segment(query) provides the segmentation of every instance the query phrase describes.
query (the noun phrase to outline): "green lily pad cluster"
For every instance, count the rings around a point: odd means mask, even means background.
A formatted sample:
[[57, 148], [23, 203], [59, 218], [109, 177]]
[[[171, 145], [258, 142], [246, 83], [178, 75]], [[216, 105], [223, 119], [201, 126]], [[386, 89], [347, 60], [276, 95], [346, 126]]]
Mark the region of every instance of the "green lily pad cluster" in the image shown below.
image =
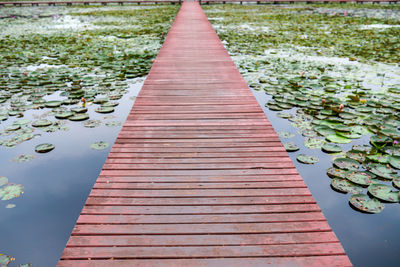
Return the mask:
[[18, 184], [9, 183], [8, 178], [1, 176], [0, 179], [0, 200], [10, 200], [14, 198], [16, 198], [23, 194], [23, 186]]
[[[35, 10], [36, 16], [26, 16], [23, 8], [14, 10], [15, 14], [9, 17], [6, 9], [0, 9], [0, 29], [0, 61], [2, 65], [0, 72], [0, 123], [4, 126], [0, 132], [0, 146], [11, 148], [39, 136], [38, 132], [50, 133], [68, 130], [67, 122], [91, 121], [83, 125], [90, 128], [98, 126], [92, 111], [102, 114], [114, 112], [121, 98], [126, 94], [133, 79], [147, 74], [179, 7], [175, 6], [164, 6], [160, 8], [143, 7], [135, 9], [125, 9], [117, 10], [104, 8], [93, 11], [76, 8], [67, 8], [55, 7], [52, 11], [43, 9]], [[70, 30], [58, 30], [58, 20], [62, 21], [69, 18], [86, 22], [87, 26]], [[37, 117], [32, 120], [21, 118], [32, 113]], [[31, 30], [21, 30], [22, 25], [31, 25]], [[49, 12], [60, 12], [54, 20]], [[110, 123], [106, 126], [116, 126], [117, 124]]]
[[91, 148], [95, 150], [101, 150], [105, 149], [109, 147], [109, 143], [102, 141], [98, 141], [100, 142], [96, 142], [90, 145]]
[[[400, 17], [396, 9], [388, 7], [383, 10], [369, 11], [365, 8], [355, 8], [351, 5], [342, 6], [342, 11], [335, 12], [335, 6], [326, 7], [310, 5], [291, 8], [279, 7], [273, 9], [266, 7], [224, 5], [216, 7], [205, 7], [212, 23], [252, 90], [266, 92], [268, 101], [265, 106], [278, 117], [287, 120], [304, 138], [304, 146], [310, 149], [320, 149], [325, 153], [332, 155], [333, 165], [326, 173], [332, 178], [331, 185], [334, 190], [344, 193], [351, 193], [350, 204], [361, 212], [379, 213], [389, 201], [380, 195], [389, 195], [395, 200], [399, 183], [400, 149], [400, 66], [400, 43], [395, 41], [400, 33]], [[300, 148], [292, 142], [283, 144], [287, 151], [296, 151]], [[312, 163], [313, 159], [305, 157], [306, 153], [298, 155], [297, 160], [302, 163]], [[367, 141], [361, 145], [353, 145], [351, 150], [343, 150], [356, 140]], [[343, 13], [345, 7], [352, 7], [351, 12]], [[378, 25], [386, 25], [382, 30]]]
[[13, 258], [10, 256], [0, 253], [0, 265], [1, 267], [5, 266], [4, 267], [8, 265], [11, 262], [15, 260], [15, 258]]

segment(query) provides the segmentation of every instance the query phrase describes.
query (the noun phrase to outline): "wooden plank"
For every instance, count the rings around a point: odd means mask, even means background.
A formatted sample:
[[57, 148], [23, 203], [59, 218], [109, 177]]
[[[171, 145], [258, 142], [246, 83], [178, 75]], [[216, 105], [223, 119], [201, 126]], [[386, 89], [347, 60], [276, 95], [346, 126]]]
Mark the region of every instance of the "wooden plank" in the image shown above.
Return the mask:
[[235, 258], [229, 257], [225, 258], [205, 259], [144, 259], [136, 260], [132, 259], [128, 260], [117, 260], [113, 259], [99, 260], [63, 260], [59, 262], [59, 267], [67, 267], [74, 266], [79, 267], [83, 266], [92, 267], [129, 267], [133, 266], [148, 267], [167, 267], [186, 266], [209, 267], [219, 267], [223, 266], [236, 267], [254, 267], [277, 266], [285, 266], [298, 267], [302, 266], [313, 267], [327, 266], [336, 267], [350, 267], [352, 265], [347, 256], [343, 255], [336, 255], [332, 256], [295, 257], [284, 257], [274, 258], [270, 257], [254, 258]]
[[288, 156], [278, 137], [202, 11], [198, 3], [184, 2], [152, 68], [87, 200], [60, 261], [58, 266], [225, 266], [352, 266], [316, 202]]
[[175, 236], [167, 235], [151, 235], [147, 236], [137, 235], [123, 236], [125, 235], [101, 236], [72, 236], [70, 240], [70, 247], [76, 247], [107, 246], [120, 246], [118, 247], [131, 246], [134, 244], [138, 246], [162, 246], [166, 244], [173, 246], [196, 246], [235, 245], [253, 245], [290, 244], [303, 243], [301, 244], [312, 243], [328, 243], [337, 241], [336, 236], [331, 232], [308, 232], [304, 233], [280, 233], [258, 234], [240, 234], [230, 235], [226, 234], [214, 235], [179, 235]]
[[271, 205], [294, 204], [316, 204], [315, 200], [309, 195], [307, 196], [277, 196], [269, 197], [263, 196], [259, 197], [255, 196], [231, 197], [225, 197], [221, 196], [215, 197], [167, 197], [161, 198], [139, 197], [112, 197], [112, 198], [105, 196], [89, 196], [86, 206], [164, 206], [187, 206], [230, 205], [265, 205], [269, 204]]
[[113, 183], [115, 182], [107, 183], [96, 183], [93, 188], [98, 189], [128, 189], [159, 190], [186, 189], [246, 189], [260, 189], [289, 188], [307, 188], [303, 181], [293, 181], [287, 182], [275, 181], [273, 182], [247, 182], [237, 183], [233, 182], [227, 183], [154, 183], [150, 182], [144, 183], [134, 183], [126, 182]]
[[142, 206], [85, 206], [80, 214], [94, 214], [103, 215], [107, 214], [111, 215], [120, 214], [132, 215], [137, 214], [137, 215], [150, 214], [235, 214], [258, 213], [267, 213], [302, 212], [309, 212], [320, 211], [318, 205], [314, 204], [281, 204], [277, 205], [239, 205], [199, 206]]
[[66, 248], [63, 255], [63, 259], [78, 259], [89, 258], [94, 259], [98, 258], [102, 259], [106, 258], [123, 259], [157, 258], [161, 259], [166, 258], [220, 258], [227, 257], [234, 255], [239, 258], [242, 257], [265, 257], [266, 254], [270, 257], [300, 256], [314, 256], [337, 255], [345, 255], [340, 243], [320, 243], [318, 244], [296, 244], [274, 245], [242, 246], [224, 246], [206, 247], [202, 246], [196, 247], [112, 247]]
[[[159, 224], [160, 220], [164, 224], [178, 224], [201, 223], [261, 223], [284, 222], [290, 222], [323, 221], [325, 220], [323, 216], [320, 212], [310, 212], [306, 213], [285, 213], [263, 214], [245, 214], [238, 216], [233, 214], [203, 215], [194, 214], [196, 215], [140, 215], [83, 215], [79, 217], [77, 224], [120, 224], [121, 221], [130, 222], [130, 224]], [[315, 239], [312, 241], [316, 242], [316, 240], [321, 241], [320, 239]]]
[[176, 235], [187, 234], [226, 234], [267, 233], [310, 232], [318, 232], [331, 231], [329, 225], [324, 221], [316, 221], [314, 222], [289, 222], [267, 223], [244, 223], [228, 224], [224, 223], [212, 224], [147, 224], [138, 225], [132, 224], [131, 225], [125, 224], [116, 225], [112, 224], [102, 225], [92, 225], [80, 224], [75, 226], [73, 235], [104, 235], [125, 234], [129, 235], [148, 234], [172, 234]]

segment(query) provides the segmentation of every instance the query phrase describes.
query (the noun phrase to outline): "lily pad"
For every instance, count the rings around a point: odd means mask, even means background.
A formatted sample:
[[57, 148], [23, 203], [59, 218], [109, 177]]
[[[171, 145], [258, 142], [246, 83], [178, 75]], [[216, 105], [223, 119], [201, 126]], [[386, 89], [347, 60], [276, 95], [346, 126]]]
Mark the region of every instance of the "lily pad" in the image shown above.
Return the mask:
[[52, 125], [52, 122], [46, 119], [40, 119], [42, 120], [37, 120], [32, 123], [32, 126], [35, 127], [46, 127]]
[[8, 184], [0, 188], [0, 196], [1, 200], [11, 200], [11, 199], [19, 197], [22, 193], [23, 195], [23, 186], [18, 184]]
[[110, 113], [114, 112], [114, 108], [112, 107], [105, 106], [101, 106], [95, 110], [96, 112], [101, 113]]
[[351, 142], [352, 140], [345, 137], [340, 136], [336, 134], [334, 135], [330, 135], [326, 136], [326, 140], [333, 143], [346, 144]]
[[352, 159], [346, 158], [338, 158], [334, 160], [333, 165], [338, 168], [340, 169], [347, 170], [358, 170], [359, 166], [360, 166], [359, 162], [356, 161]]
[[290, 143], [284, 143], [283, 145], [287, 152], [294, 152], [299, 150], [300, 149], [297, 145], [292, 142], [288, 142]]
[[279, 136], [282, 138], [293, 138], [295, 135], [293, 133], [281, 131], [280, 133], [279, 131]]
[[356, 194], [351, 196], [349, 201], [352, 206], [357, 209], [364, 212], [373, 213], [377, 213], [381, 212], [384, 208], [384, 204], [382, 203], [378, 200], [374, 198], [372, 199], [368, 197], [370, 196], [363, 194]]
[[16, 157], [12, 159], [12, 161], [21, 163], [23, 162], [27, 162], [35, 158], [35, 156], [33, 155], [26, 155], [23, 154], [19, 155]]
[[324, 145], [326, 141], [324, 139], [314, 138], [307, 138], [304, 143], [305, 146], [311, 149], [319, 149]]
[[389, 161], [390, 165], [395, 168], [398, 169], [400, 169], [400, 156], [390, 156]]
[[347, 180], [338, 178], [333, 178], [331, 181], [331, 186], [335, 189], [339, 191], [344, 193], [348, 193], [357, 194], [362, 192], [363, 190], [364, 189], [360, 186]]
[[89, 128], [93, 128], [97, 127], [101, 125], [101, 121], [99, 120], [90, 120], [86, 121], [82, 123], [84, 127]]
[[71, 111], [77, 113], [86, 113], [88, 109], [85, 107], [74, 107], [76, 108], [71, 108]]
[[326, 144], [324, 144], [321, 149], [322, 149], [323, 152], [330, 153], [338, 153], [342, 152], [342, 148], [339, 146], [334, 144], [328, 143]]
[[90, 145], [91, 148], [97, 150], [102, 150], [107, 148], [108, 146], [109, 148], [109, 143], [102, 141], [98, 141], [100, 142], [96, 142]]
[[123, 124], [119, 121], [108, 121], [110, 122], [106, 122], [105, 125], [109, 127], [113, 127], [120, 126]]
[[345, 155], [346, 155], [346, 157], [357, 161], [361, 163], [365, 161], [366, 155], [366, 153], [361, 151], [353, 150], [349, 150], [351, 151], [347, 151]]
[[400, 189], [400, 177], [397, 177], [393, 179], [392, 182], [395, 187]]
[[393, 142], [393, 141], [390, 137], [377, 135], [374, 135], [370, 137], [370, 142], [373, 143], [377, 144], [378, 145], [389, 144]]
[[7, 266], [10, 262], [15, 260], [15, 259], [7, 255], [1, 254], [0, 255], [0, 266], [3, 267]]
[[383, 148], [382, 151], [386, 153], [391, 155], [400, 156], [400, 146], [387, 146]]
[[373, 184], [368, 187], [368, 192], [375, 197], [381, 200], [391, 202], [399, 202], [399, 191], [395, 191], [391, 190], [394, 189], [390, 186], [383, 184]]
[[368, 155], [366, 158], [369, 160], [380, 163], [385, 163], [383, 164], [389, 163], [389, 159], [390, 157], [389, 155], [381, 154], [377, 154], [373, 155]]
[[35, 147], [35, 151], [38, 153], [46, 153], [51, 151], [56, 147], [52, 144], [46, 143], [42, 143], [44, 144], [40, 144]]
[[54, 116], [58, 119], [66, 119], [74, 115], [75, 114], [71, 111], [65, 111], [56, 113], [55, 114]]
[[372, 163], [368, 165], [367, 168], [370, 172], [382, 178], [391, 180], [397, 177], [396, 173], [397, 172], [393, 169], [385, 165], [377, 163]]
[[362, 185], [366, 186], [371, 184], [371, 181], [375, 176], [366, 172], [354, 171], [348, 171], [346, 174], [346, 178], [350, 181], [356, 184]]
[[346, 177], [347, 171], [340, 169], [332, 167], [331, 167], [327, 169], [327, 175], [332, 178], [338, 178], [345, 179]]
[[68, 118], [69, 120], [74, 121], [81, 121], [89, 119], [89, 115], [86, 113], [78, 113]]
[[45, 107], [50, 108], [58, 107], [61, 106], [62, 102], [63, 101], [59, 101], [56, 100], [52, 101], [48, 101], [45, 103]]
[[301, 163], [308, 164], [313, 164], [318, 162], [320, 160], [317, 157], [303, 154], [299, 154], [296, 159]]

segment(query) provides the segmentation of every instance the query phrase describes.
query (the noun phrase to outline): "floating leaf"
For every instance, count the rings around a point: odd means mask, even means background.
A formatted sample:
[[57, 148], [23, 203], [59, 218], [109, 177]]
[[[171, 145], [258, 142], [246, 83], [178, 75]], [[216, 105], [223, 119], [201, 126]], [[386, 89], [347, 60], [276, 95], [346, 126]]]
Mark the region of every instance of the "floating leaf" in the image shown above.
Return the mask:
[[393, 184], [395, 187], [400, 189], [400, 177], [397, 177], [392, 180]]
[[46, 119], [41, 119], [43, 120], [38, 120], [33, 122], [32, 125], [34, 127], [44, 127], [52, 125], [52, 122]]
[[357, 209], [364, 212], [373, 213], [377, 213], [381, 212], [384, 208], [384, 204], [382, 203], [378, 200], [374, 198], [374, 199], [369, 198], [369, 196], [364, 194], [356, 194], [351, 196], [349, 201], [352, 206]]
[[346, 174], [346, 178], [350, 181], [356, 184], [367, 186], [367, 185], [371, 184], [371, 180], [376, 177], [374, 175], [366, 172], [354, 171], [348, 171]]
[[68, 118], [69, 120], [74, 121], [81, 121], [89, 119], [89, 115], [85, 113], [78, 113]]
[[336, 134], [334, 135], [330, 135], [326, 136], [326, 140], [333, 143], [346, 144], [351, 142], [352, 140], [338, 135]]
[[390, 165], [395, 168], [398, 169], [400, 169], [400, 156], [390, 156], [389, 161]]
[[15, 260], [15, 259], [7, 255], [5, 255], [0, 253], [0, 266], [3, 267], [7, 266], [10, 262]]
[[347, 170], [358, 170], [359, 166], [360, 166], [359, 162], [356, 161], [352, 159], [346, 158], [338, 158], [334, 160], [333, 165], [338, 168], [340, 169]]
[[338, 153], [342, 152], [342, 148], [339, 146], [334, 144], [326, 143], [328, 144], [324, 144], [321, 149], [322, 149], [323, 152], [330, 153]]
[[0, 188], [0, 198], [3, 200], [8, 200], [19, 197], [22, 193], [23, 195], [23, 186], [18, 184], [8, 184]]
[[304, 143], [305, 146], [311, 149], [319, 149], [325, 144], [325, 140], [324, 139], [314, 138], [307, 138]]
[[35, 156], [33, 155], [26, 155], [23, 154], [19, 155], [16, 157], [12, 159], [12, 161], [21, 163], [23, 162], [27, 162], [35, 158]]
[[382, 178], [391, 180], [397, 177], [396, 173], [397, 172], [393, 169], [385, 165], [377, 163], [372, 163], [368, 165], [367, 168], [370, 172]]
[[287, 152], [294, 152], [299, 150], [299, 147], [295, 144], [292, 142], [288, 142], [290, 143], [284, 143], [283, 145]]
[[99, 126], [101, 125], [101, 121], [99, 120], [90, 120], [86, 121], [82, 123], [84, 127], [90, 128], [94, 128]]
[[332, 178], [338, 178], [345, 179], [346, 177], [347, 171], [340, 169], [332, 167], [327, 170], [327, 175]]
[[63, 101], [59, 101], [56, 100], [52, 101], [48, 101], [45, 103], [45, 107], [49, 108], [53, 108], [61, 106], [62, 102]]
[[71, 111], [77, 113], [86, 113], [88, 109], [85, 107], [74, 107], [76, 108], [72, 108]]
[[368, 187], [368, 192], [375, 197], [382, 200], [390, 202], [399, 202], [399, 191], [392, 191], [393, 188], [390, 186], [383, 184], [373, 184]]
[[35, 151], [38, 153], [46, 153], [51, 151], [56, 147], [52, 144], [46, 143], [42, 143], [44, 144], [40, 144], [35, 147]]
[[97, 108], [95, 111], [99, 113], [110, 113], [114, 112], [114, 108], [112, 107], [104, 106], [100, 106], [102, 107]]
[[96, 142], [90, 145], [91, 148], [97, 150], [101, 150], [106, 149], [109, 145], [109, 143], [102, 141], [98, 141], [100, 142]]
[[320, 160], [317, 157], [303, 154], [299, 154], [296, 159], [301, 163], [308, 164], [313, 164], [318, 162]]
[[279, 131], [279, 136], [282, 138], [293, 138], [295, 135], [293, 133], [281, 131], [280, 133]]
[[362, 192], [363, 190], [364, 189], [360, 186], [347, 180], [338, 178], [333, 178], [331, 181], [331, 186], [335, 189], [339, 191], [344, 193], [348, 193], [357, 194]]
[[109, 127], [121, 126], [122, 124], [121, 122], [117, 121], [108, 121], [110, 122], [106, 122], [105, 125]]
[[55, 116], [58, 119], [66, 119], [74, 115], [75, 114], [71, 111], [62, 111], [64, 112], [59, 112], [55, 113], [54, 117]]

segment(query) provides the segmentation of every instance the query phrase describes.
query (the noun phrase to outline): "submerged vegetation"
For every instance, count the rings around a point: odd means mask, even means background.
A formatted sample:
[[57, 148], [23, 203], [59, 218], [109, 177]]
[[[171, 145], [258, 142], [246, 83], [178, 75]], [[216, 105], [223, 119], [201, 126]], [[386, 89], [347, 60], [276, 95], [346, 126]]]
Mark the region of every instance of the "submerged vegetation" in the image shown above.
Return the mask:
[[[250, 86], [255, 90], [263, 91], [270, 96], [266, 106], [280, 117], [289, 120], [304, 138], [304, 146], [311, 149], [321, 149], [322, 152], [331, 154], [333, 167], [326, 172], [332, 178], [331, 187], [339, 192], [353, 194], [349, 199], [349, 203], [355, 208], [363, 212], [377, 213], [382, 211], [387, 202], [400, 202], [398, 187], [399, 176], [400, 140], [400, 41], [400, 10], [396, 7], [377, 10], [366, 8], [357, 8], [353, 5], [334, 5], [322, 6], [318, 5], [296, 6], [289, 8], [265, 6], [248, 6], [226, 5], [205, 8], [211, 22]], [[319, 161], [313, 156], [299, 154], [296, 160], [309, 165]], [[300, 148], [293, 141], [284, 145], [288, 152], [296, 151]], [[349, 150], [345, 150], [345, 144], [351, 144], [355, 140], [362, 141], [362, 145], [356, 144]]]

